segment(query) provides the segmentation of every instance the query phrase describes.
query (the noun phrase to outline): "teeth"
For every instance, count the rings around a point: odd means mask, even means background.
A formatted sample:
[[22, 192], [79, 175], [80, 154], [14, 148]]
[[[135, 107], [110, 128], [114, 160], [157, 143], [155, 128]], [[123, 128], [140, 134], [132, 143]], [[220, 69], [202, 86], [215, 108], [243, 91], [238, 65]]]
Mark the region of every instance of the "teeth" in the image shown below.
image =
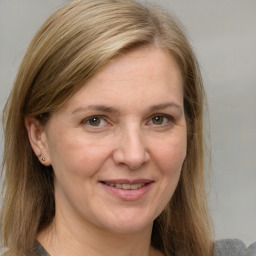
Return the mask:
[[122, 184], [122, 189], [129, 190], [127, 189], [131, 189], [131, 185], [129, 184]]
[[130, 184], [120, 184], [106, 183], [106, 185], [113, 187], [120, 188], [126, 190], [135, 190], [140, 188], [146, 185], [144, 184], [146, 183]]

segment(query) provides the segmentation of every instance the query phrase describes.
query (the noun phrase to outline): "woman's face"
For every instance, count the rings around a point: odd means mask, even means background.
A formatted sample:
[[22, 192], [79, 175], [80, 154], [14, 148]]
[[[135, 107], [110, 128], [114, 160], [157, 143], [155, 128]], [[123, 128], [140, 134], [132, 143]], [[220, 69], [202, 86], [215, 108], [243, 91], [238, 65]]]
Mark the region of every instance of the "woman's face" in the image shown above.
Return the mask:
[[54, 113], [44, 128], [40, 137], [44, 146], [41, 150], [47, 162], [53, 166], [55, 177], [56, 216], [63, 215], [66, 219], [99, 228], [121, 233], [138, 231], [151, 227], [154, 219], [161, 213], [173, 194], [179, 179], [182, 165], [186, 155], [186, 124], [184, 115], [182, 85], [182, 78], [178, 67], [174, 59], [167, 51], [155, 48], [146, 48], [137, 50], [113, 60], [83, 86], [67, 103]]

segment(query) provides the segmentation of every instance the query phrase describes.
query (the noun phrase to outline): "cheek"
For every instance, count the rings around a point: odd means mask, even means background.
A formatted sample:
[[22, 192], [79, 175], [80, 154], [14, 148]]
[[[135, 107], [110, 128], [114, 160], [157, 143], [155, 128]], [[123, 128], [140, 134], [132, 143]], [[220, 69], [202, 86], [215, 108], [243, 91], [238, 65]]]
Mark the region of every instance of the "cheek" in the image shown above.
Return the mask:
[[96, 144], [87, 139], [80, 136], [70, 136], [69, 138], [65, 138], [61, 140], [54, 140], [49, 151], [51, 155], [52, 163], [53, 168], [56, 174], [58, 173], [61, 175], [77, 177], [89, 177], [95, 175], [100, 168], [108, 157], [110, 149], [106, 145], [99, 143]]
[[159, 168], [165, 175], [172, 176], [179, 175], [182, 166], [186, 156], [186, 150], [187, 146], [186, 139], [186, 135], [184, 132], [184, 136], [177, 137], [175, 138], [171, 137], [170, 139], [166, 138], [155, 151], [155, 157], [159, 166]]
[[155, 213], [155, 217], [159, 216], [166, 206], [172, 197], [174, 193], [178, 183], [180, 176], [182, 167], [186, 154], [186, 134], [183, 139], [183, 137], [174, 138], [172, 137], [167, 137], [162, 142], [158, 148], [155, 148], [154, 160], [158, 173], [159, 184], [157, 189], [158, 191], [157, 203], [157, 208]]

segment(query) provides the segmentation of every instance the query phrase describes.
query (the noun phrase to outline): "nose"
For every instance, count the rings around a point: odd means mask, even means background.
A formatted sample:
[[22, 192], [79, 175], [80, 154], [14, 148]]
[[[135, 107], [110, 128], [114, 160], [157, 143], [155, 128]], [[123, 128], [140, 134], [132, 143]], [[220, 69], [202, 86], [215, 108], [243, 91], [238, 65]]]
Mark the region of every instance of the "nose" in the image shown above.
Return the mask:
[[122, 130], [124, 131], [120, 132], [119, 137], [116, 144], [116, 148], [113, 153], [113, 158], [115, 163], [119, 165], [124, 165], [133, 170], [140, 168], [143, 165], [149, 161], [150, 157], [149, 153], [144, 142], [143, 137], [139, 128], [131, 127], [130, 129]]

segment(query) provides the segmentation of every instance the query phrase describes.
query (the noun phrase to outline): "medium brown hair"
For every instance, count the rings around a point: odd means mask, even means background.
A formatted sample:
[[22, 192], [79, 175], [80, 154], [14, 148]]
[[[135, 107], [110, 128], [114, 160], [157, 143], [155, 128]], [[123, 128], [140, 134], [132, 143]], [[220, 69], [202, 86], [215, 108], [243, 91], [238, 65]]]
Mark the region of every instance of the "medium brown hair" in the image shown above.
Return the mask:
[[2, 166], [4, 177], [3, 193], [4, 197], [1, 215], [2, 247], [7, 249], [5, 255], [31, 255], [33, 244], [38, 233], [50, 225], [54, 217], [55, 211], [53, 176], [53, 169], [40, 164], [30, 145], [24, 123], [25, 117], [34, 117], [39, 119], [42, 123], [46, 123], [51, 113], [65, 103], [90, 78], [102, 69], [110, 60], [139, 47], [151, 46], [167, 49], [175, 57], [181, 71], [183, 79], [184, 105], [186, 120], [188, 129], [187, 138], [187, 156], [183, 165], [180, 179], [176, 190], [171, 200], [162, 213], [154, 222], [151, 244], [166, 256], [175, 255], [204, 256], [212, 255], [211, 227], [208, 214], [204, 181], [203, 132], [202, 119], [203, 115], [204, 93], [199, 66], [189, 43], [177, 22], [169, 14], [157, 7], [147, 7], [132, 0], [76, 0], [69, 3], [54, 13], [43, 25], [33, 39], [20, 66], [13, 89], [5, 106], [3, 116], [3, 123], [5, 138], [4, 154]]

